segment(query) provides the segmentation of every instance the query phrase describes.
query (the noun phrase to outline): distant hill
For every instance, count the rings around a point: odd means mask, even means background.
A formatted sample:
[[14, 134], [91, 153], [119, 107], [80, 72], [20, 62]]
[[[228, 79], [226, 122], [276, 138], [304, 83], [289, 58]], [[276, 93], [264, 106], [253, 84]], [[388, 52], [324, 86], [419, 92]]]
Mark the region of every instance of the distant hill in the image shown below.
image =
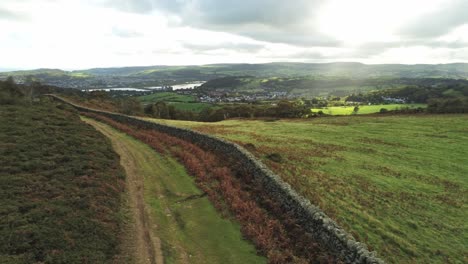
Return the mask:
[[[243, 76], [228, 76], [208, 81], [196, 89], [199, 93], [209, 95], [231, 94], [258, 95], [260, 94], [269, 95], [285, 93], [293, 98], [300, 97], [304, 97], [308, 98], [312, 97], [333, 95], [336, 96], [346, 96], [352, 94], [356, 94], [379, 90], [397, 90], [409, 86], [413, 87], [434, 88], [440, 88], [444, 90], [458, 90], [468, 86], [468, 80], [464, 79], [434, 78], [408, 78], [402, 77], [398, 78], [376, 77], [364, 78], [360, 79], [347, 77], [325, 77], [321, 76], [317, 77], [310, 76], [300, 77], [265, 77]], [[427, 98], [421, 101], [424, 102]]]
[[299, 76], [316, 77], [343, 77], [357, 79], [384, 77], [393, 78], [435, 78], [468, 79], [468, 63], [438, 64], [418, 64], [414, 65], [392, 64], [384, 64], [372, 65], [353, 62], [336, 62], [334, 63], [277, 63], [255, 64], [215, 64], [195, 66], [154, 66], [107, 68], [98, 68], [74, 71], [66, 71], [55, 69], [41, 69], [26, 71], [0, 72], [0, 79], [4, 79], [8, 76], [14, 76], [17, 81], [36, 80], [47, 84], [74, 88], [127, 86], [132, 87], [138, 87], [160, 85], [167, 85], [195, 81], [205, 81], [228, 76], [282, 77], [295, 77]]
[[45, 69], [26, 70], [15, 71], [11, 71], [6, 73], [0, 73], [0, 74], [4, 74], [13, 76], [32, 75], [40, 75], [44, 74], [51, 75], [66, 75], [69, 73], [68, 72], [63, 70], [57, 69], [49, 69], [43, 68]]
[[163, 76], [169, 77], [181, 74], [187, 74], [193, 77], [203, 78], [209, 76], [250, 75], [260, 77], [270, 77], [275, 76], [282, 77], [319, 75], [330, 76], [342, 76], [359, 78], [378, 77], [388, 76], [389, 77], [428, 78], [432, 77], [441, 78], [468, 78], [468, 63], [438, 64], [418, 64], [414, 65], [394, 64], [382, 64], [372, 65], [353, 62], [336, 62], [334, 63], [278, 63], [256, 64], [215, 64], [196, 66], [157, 66], [135, 67], [111, 68], [99, 68], [80, 71], [75, 71], [93, 75], [108, 75], [123, 76], [138, 75], [142, 76], [146, 75]]

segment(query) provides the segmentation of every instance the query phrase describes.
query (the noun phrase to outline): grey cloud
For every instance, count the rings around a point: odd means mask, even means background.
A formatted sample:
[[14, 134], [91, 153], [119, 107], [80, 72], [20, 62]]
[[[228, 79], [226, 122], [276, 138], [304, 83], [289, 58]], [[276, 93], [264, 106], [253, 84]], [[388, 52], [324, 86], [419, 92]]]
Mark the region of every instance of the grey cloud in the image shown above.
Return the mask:
[[322, 53], [315, 51], [303, 51], [290, 55], [286, 58], [285, 59], [291, 58], [295, 59], [314, 60], [318, 60], [327, 58]]
[[239, 0], [235, 1], [203, 0], [114, 0], [111, 5], [128, 12], [148, 13], [154, 11], [180, 17], [182, 25], [203, 29], [220, 31], [249, 37], [257, 40], [278, 43], [283, 43], [301, 46], [335, 46], [340, 44], [336, 40], [319, 33], [314, 24], [317, 10], [326, 0]]
[[250, 31], [243, 29], [238, 30], [239, 34], [250, 37], [254, 39], [275, 43], [282, 43], [291, 44], [297, 46], [308, 47], [312, 46], [329, 47], [336, 47], [341, 45], [342, 43], [335, 39], [330, 38], [316, 31], [308, 29], [301, 28], [287, 29], [286, 30], [274, 28], [264, 29], [254, 27]]
[[408, 40], [389, 42], [371, 42], [363, 44], [357, 47], [352, 51], [347, 54], [341, 54], [340, 56], [344, 55], [349, 57], [362, 58], [368, 58], [377, 55], [381, 54], [390, 49], [399, 48], [415, 47], [444, 48], [455, 50], [468, 48], [468, 42], [458, 41], [449, 42], [445, 41], [433, 40], [428, 40], [419, 39], [415, 40]]
[[348, 57], [353, 57], [365, 59], [373, 56], [381, 54], [390, 49], [404, 46], [408, 46], [402, 42], [369, 42], [367, 43], [361, 44], [352, 51], [344, 55]]
[[442, 48], [459, 49], [463, 49], [468, 48], [468, 42], [460, 41], [447, 42], [443, 41], [431, 41], [427, 43], [427, 46], [438, 48]]
[[311, 8], [315, 7], [322, 1], [298, 0], [291, 1], [257, 0], [255, 1], [249, 0], [225, 1], [213, 0], [199, 0], [193, 7], [200, 12], [201, 21], [205, 23], [214, 25], [218, 24], [225, 25], [256, 24], [260, 24], [279, 27], [283, 28], [291, 25], [298, 24], [310, 15]]
[[[305, 15], [309, 13], [310, 8], [319, 6], [325, 0], [292, 0], [288, 1], [270, 0], [244, 0], [230, 1], [208, 0], [112, 0], [108, 0], [106, 4], [128, 12], [147, 13], [156, 10], [161, 10], [165, 12], [175, 13], [180, 15], [190, 24], [199, 19], [198, 23], [229, 25], [255, 23], [282, 26], [301, 21]], [[189, 14], [189, 18], [184, 16]]]
[[150, 13], [156, 10], [161, 10], [165, 12], [176, 13], [180, 13], [185, 11], [193, 2], [197, 2], [199, 0], [103, 0], [102, 3], [103, 4], [123, 11], [135, 13]]
[[150, 12], [156, 8], [156, 6], [154, 2], [158, 2], [157, 1], [149, 0], [105, 0], [103, 4], [109, 6], [128, 12], [143, 13]]
[[[310, 50], [303, 50], [305, 51], [300, 51], [293, 54], [289, 54], [286, 56], [275, 56], [276, 61], [294, 61], [308, 63], [327, 62], [338, 61], [347, 60], [348, 58], [355, 59], [347, 56], [352, 53], [344, 53], [336, 55], [326, 55], [318, 51]], [[258, 56], [258, 57], [263, 58], [272, 58], [268, 55]]]
[[449, 55], [449, 59], [459, 61], [467, 61], [468, 59], [468, 49], [463, 49], [465, 50], [455, 50], [451, 51]]
[[403, 27], [399, 32], [404, 36], [414, 38], [421, 38], [426, 39], [440, 36], [447, 33], [458, 26], [468, 23], [468, 1], [464, 0], [451, 0], [453, 1], [448, 1], [446, 5], [434, 12], [416, 18], [408, 24]]
[[390, 42], [370, 42], [359, 46], [358, 48], [363, 50], [367, 50], [372, 53], [379, 53], [392, 48], [410, 47], [417, 46], [423, 46], [433, 48], [444, 48], [453, 49], [468, 48], [468, 42], [460, 41], [446, 41], [434, 40], [414, 39], [406, 40]]
[[259, 44], [243, 43], [232, 43], [210, 44], [201, 44], [185, 43], [182, 45], [186, 48], [196, 52], [203, 53], [215, 50], [220, 50], [220, 49], [237, 51], [238, 52], [250, 53], [254, 53], [259, 51], [264, 48], [264, 46]]

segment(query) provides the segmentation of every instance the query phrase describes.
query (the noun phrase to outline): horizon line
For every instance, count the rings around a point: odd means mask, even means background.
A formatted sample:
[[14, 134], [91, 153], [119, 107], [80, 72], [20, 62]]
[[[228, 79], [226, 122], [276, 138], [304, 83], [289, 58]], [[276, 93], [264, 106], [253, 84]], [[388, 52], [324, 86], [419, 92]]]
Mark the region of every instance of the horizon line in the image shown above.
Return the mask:
[[239, 63], [235, 62], [231, 63], [230, 62], [222, 63], [195, 64], [179, 64], [169, 65], [159, 64], [145, 65], [123, 66], [107, 66], [83, 68], [60, 68], [56, 67], [22, 68], [0, 68], [0, 73], [15, 72], [25, 71], [48, 70], [58, 70], [67, 72], [80, 71], [99, 69], [109, 69], [128, 68], [151, 67], [179, 67], [183, 66], [188, 67], [204, 66], [221, 65], [255, 65], [278, 64], [340, 64], [338, 63], [346, 64], [350, 64], [375, 65], [401, 65], [405, 66], [428, 65], [439, 65], [462, 64], [468, 64], [468, 62], [461, 62], [439, 63], [411, 63], [413, 64], [405, 63], [365, 63], [357, 61], [343, 61], [321, 62], [299, 62], [277, 61], [271, 61], [273, 62], [257, 63]]

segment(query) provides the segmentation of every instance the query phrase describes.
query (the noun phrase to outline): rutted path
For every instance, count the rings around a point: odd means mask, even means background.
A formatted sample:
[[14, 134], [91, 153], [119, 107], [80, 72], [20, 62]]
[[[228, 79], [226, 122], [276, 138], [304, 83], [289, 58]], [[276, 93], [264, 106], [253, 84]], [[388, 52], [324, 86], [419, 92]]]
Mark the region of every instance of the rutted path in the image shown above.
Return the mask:
[[254, 247], [242, 239], [238, 225], [221, 217], [212, 206], [207, 198], [196, 186], [193, 178], [186, 174], [185, 169], [173, 159], [161, 156], [146, 145], [104, 124], [88, 118], [82, 119], [92, 125], [110, 139], [115, 150], [121, 156], [121, 163], [127, 174], [127, 187], [129, 203], [133, 219], [133, 225], [127, 233], [123, 246], [125, 251], [130, 254], [136, 263], [264, 263], [265, 259], [256, 255]]
[[129, 203], [128, 202], [132, 215], [132, 226], [128, 233], [133, 241], [133, 243], [126, 243], [127, 250], [133, 252], [132, 257], [136, 263], [149, 263], [154, 264], [159, 263], [163, 263], [163, 257], [159, 238], [153, 236], [151, 230], [149, 217], [145, 209], [145, 204], [143, 194], [144, 184], [144, 180], [139, 174], [138, 164], [139, 162], [135, 154], [135, 150], [126, 140], [122, 140], [124, 135], [120, 135], [104, 124], [85, 118], [84, 121], [93, 126], [99, 131], [111, 140], [114, 150], [120, 155], [121, 163], [125, 170], [127, 176], [126, 180]]

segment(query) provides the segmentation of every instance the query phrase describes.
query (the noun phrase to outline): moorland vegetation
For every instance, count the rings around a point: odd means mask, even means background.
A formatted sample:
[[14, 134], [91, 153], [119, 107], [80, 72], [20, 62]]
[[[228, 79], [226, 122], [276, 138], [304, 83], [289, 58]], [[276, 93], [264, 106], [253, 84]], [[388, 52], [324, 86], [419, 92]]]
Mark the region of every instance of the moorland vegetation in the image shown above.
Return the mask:
[[76, 111], [64, 105], [51, 102], [46, 98], [35, 97], [30, 87], [18, 86], [10, 80], [0, 82], [0, 263], [111, 263], [119, 253], [120, 233], [124, 217], [121, 204], [121, 195], [124, 190], [124, 175], [117, 156], [106, 138], [91, 127], [81, 122]]

